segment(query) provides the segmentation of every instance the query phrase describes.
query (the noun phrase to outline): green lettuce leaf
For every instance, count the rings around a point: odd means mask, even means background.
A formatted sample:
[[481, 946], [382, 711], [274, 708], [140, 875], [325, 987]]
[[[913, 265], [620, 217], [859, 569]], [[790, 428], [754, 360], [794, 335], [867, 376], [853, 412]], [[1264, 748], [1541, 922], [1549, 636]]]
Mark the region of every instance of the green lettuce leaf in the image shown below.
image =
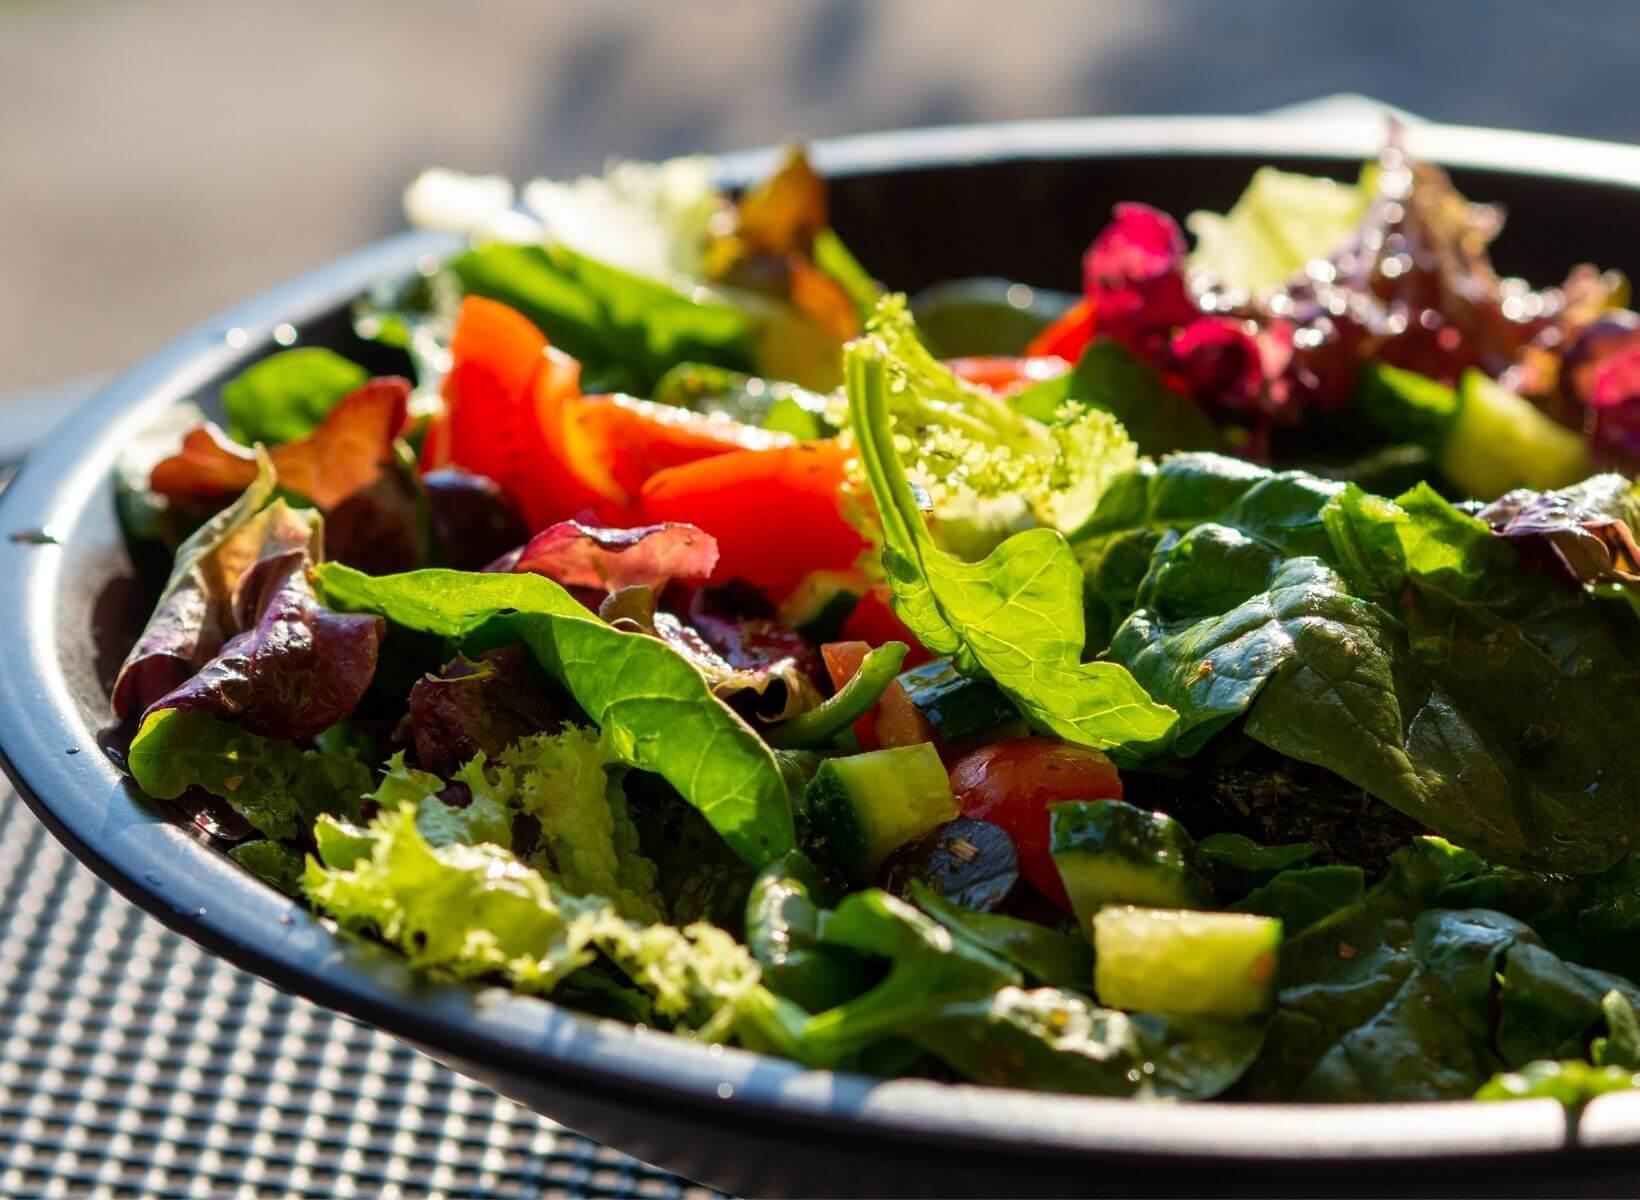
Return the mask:
[[868, 323], [868, 334], [890, 379], [884, 401], [897, 435], [910, 445], [917, 480], [929, 489], [942, 525], [957, 511], [988, 501], [1017, 497], [1025, 502], [1038, 523], [1070, 531], [1085, 521], [1111, 481], [1135, 464], [1137, 453], [1125, 430], [1107, 413], [1084, 405], [1055, 405], [1045, 420], [1034, 419], [1009, 400], [955, 377], [923, 344], [902, 295], [885, 296]]
[[324, 347], [301, 347], [280, 351], [256, 363], [222, 386], [221, 395], [231, 437], [245, 446], [260, 442], [275, 445], [310, 436], [339, 400], [366, 382], [370, 374], [362, 367]]
[[304, 871], [304, 857], [301, 851], [286, 843], [265, 838], [237, 844], [228, 851], [230, 858], [274, 888], [293, 897], [301, 897], [301, 882]]
[[689, 662], [658, 639], [618, 630], [593, 616], [558, 585], [542, 577], [433, 570], [373, 578], [333, 563], [316, 572], [327, 603], [341, 608], [379, 613], [398, 625], [451, 638], [473, 637], [474, 642], [523, 641], [549, 676], [561, 683], [603, 733], [604, 743], [618, 760], [666, 778], [747, 862], [760, 866], [795, 847], [793, 820], [785, 784], [773, 753], [746, 723], [712, 694], [705, 680]]
[[493, 764], [481, 755], [456, 775], [472, 791], [473, 803], [455, 813], [466, 814], [483, 803], [506, 815], [510, 827], [513, 810], [535, 819], [540, 828], [541, 848], [529, 861], [546, 868], [565, 889], [574, 895], [597, 895], [609, 899], [623, 916], [648, 924], [664, 920], [665, 910], [657, 890], [657, 866], [640, 852], [638, 837], [613, 763], [596, 730], [571, 725], [559, 733], [527, 736], [503, 752]]
[[1172, 711], [1152, 701], [1125, 668], [1109, 662], [1082, 663], [1085, 634], [1081, 571], [1064, 537], [1050, 528], [1031, 529], [1008, 538], [980, 563], [968, 563], [934, 546], [900, 461], [889, 416], [889, 348], [876, 338], [854, 342], [846, 355], [851, 420], [869, 486], [878, 508], [884, 532], [883, 563], [892, 587], [895, 612], [932, 652], [952, 655], [961, 671], [989, 675], [1032, 723], [1079, 744], [1137, 757], [1166, 741], [1176, 720]]
[[384, 811], [363, 830], [323, 818], [316, 831], [319, 856], [308, 861], [302, 886], [312, 902], [351, 930], [374, 933], [406, 954], [416, 967], [458, 979], [496, 977], [525, 992], [549, 993], [601, 956], [652, 999], [654, 1012], [667, 1023], [709, 1041], [737, 1040], [756, 1048], [798, 1054], [793, 1032], [799, 1017], [762, 987], [756, 961], [728, 934], [704, 923], [683, 929], [626, 921], [603, 897], [575, 897], [506, 850], [491, 843], [432, 845], [420, 831], [416, 806]]
[[373, 786], [373, 771], [349, 755], [333, 755], [302, 749], [292, 742], [257, 735], [195, 710], [164, 709], [149, 715], [133, 742], [128, 757], [128, 769], [146, 794], [160, 800], [175, 800], [194, 785], [225, 801], [253, 827], [270, 839], [294, 839], [306, 833], [320, 814], [354, 815]]
[[1225, 286], [1254, 291], [1283, 284], [1314, 259], [1328, 259], [1341, 249], [1365, 216], [1374, 189], [1365, 181], [1352, 185], [1263, 166], [1256, 173], [1228, 215], [1201, 211], [1190, 214], [1185, 222], [1198, 241], [1188, 265], [1211, 271]]

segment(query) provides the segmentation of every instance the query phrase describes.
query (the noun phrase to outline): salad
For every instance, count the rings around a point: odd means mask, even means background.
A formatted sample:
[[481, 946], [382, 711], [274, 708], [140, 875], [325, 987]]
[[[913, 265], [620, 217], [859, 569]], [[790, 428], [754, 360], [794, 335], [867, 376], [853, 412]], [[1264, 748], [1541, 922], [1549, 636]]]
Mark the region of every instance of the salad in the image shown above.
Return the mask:
[[494, 982], [599, 1015], [825, 1067], [1105, 1096], [1341, 1101], [1552, 1095], [1572, 1104], [1640, 1081], [1640, 773], [1624, 732], [1640, 725], [1640, 328], [1623, 277], [1584, 266], [1547, 290], [1497, 276], [1487, 251], [1502, 222], [1392, 140], [1352, 183], [1260, 170], [1230, 212], [1175, 218], [1136, 202], [1090, 216], [1081, 295], [1060, 295], [1005, 280], [957, 280], [912, 298], [885, 291], [829, 224], [826, 184], [795, 149], [769, 179], [731, 197], [704, 159], [614, 166], [604, 177], [527, 185], [429, 171], [406, 194], [412, 221], [469, 235], [460, 253], [358, 300], [356, 359], [310, 344], [273, 352], [222, 387], [217, 419], [184, 407], [128, 451], [117, 480], [118, 511], [135, 559], [156, 571], [159, 599], [112, 692], [138, 786], [183, 807], [249, 871], [440, 977]]

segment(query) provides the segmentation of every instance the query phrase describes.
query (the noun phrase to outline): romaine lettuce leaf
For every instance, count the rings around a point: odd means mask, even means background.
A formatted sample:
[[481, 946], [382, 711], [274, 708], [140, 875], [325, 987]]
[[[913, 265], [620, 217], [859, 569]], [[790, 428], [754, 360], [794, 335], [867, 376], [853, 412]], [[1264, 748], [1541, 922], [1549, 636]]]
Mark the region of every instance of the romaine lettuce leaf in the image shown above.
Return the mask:
[[552, 581], [529, 575], [477, 574], [435, 570], [372, 578], [331, 563], [316, 572], [325, 600], [348, 610], [377, 612], [400, 626], [453, 638], [474, 637], [473, 651], [512, 641], [525, 642], [548, 675], [563, 686], [598, 727], [618, 760], [665, 777], [696, 808], [746, 861], [759, 866], [795, 847], [792, 814], [781, 772], [769, 748], [738, 716], [712, 695], [707, 682], [689, 662], [659, 640], [640, 633], [623, 632], [596, 618]]
[[[1081, 571], [1064, 537], [1050, 528], [1031, 529], [1008, 538], [980, 563], [968, 563], [934, 546], [899, 458], [890, 417], [890, 348], [876, 337], [852, 343], [847, 355], [848, 391], [851, 421], [872, 495], [876, 501], [884, 532], [883, 563], [892, 585], [894, 610], [933, 653], [953, 655], [960, 670], [989, 675], [1032, 723], [1077, 743], [1136, 757], [1163, 743], [1171, 733], [1177, 715], [1151, 699], [1123, 666], [1106, 662], [1083, 663], [1084, 623]], [[912, 374], [898, 378], [900, 388], [917, 389], [915, 363]], [[938, 395], [923, 402], [940, 404]]]

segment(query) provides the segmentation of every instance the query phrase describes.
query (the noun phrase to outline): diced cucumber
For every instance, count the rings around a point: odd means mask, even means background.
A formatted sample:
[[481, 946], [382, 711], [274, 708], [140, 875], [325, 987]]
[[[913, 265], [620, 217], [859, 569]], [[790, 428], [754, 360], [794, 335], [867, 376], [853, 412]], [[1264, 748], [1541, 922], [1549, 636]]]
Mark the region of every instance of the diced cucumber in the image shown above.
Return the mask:
[[989, 679], [966, 676], [958, 672], [948, 658], [934, 660], [902, 673], [899, 681], [907, 696], [933, 728], [941, 740], [948, 744], [978, 733], [988, 732], [1020, 719], [1019, 711]]
[[1439, 466], [1450, 481], [1469, 497], [1489, 501], [1518, 486], [1545, 490], [1563, 487], [1586, 478], [1593, 470], [1585, 437], [1551, 420], [1527, 400], [1510, 393], [1482, 373], [1471, 368], [1460, 379], [1458, 393], [1461, 405], [1439, 456]]
[[1052, 854], [1080, 925], [1084, 927], [1101, 908], [1119, 903], [1184, 908], [1206, 908], [1214, 903], [1210, 873], [1186, 829], [1172, 818], [1115, 799], [1054, 804], [1050, 809]]
[[1244, 1016], [1265, 1012], [1273, 1006], [1284, 927], [1279, 919], [1254, 915], [1126, 906], [1105, 908], [1092, 919], [1095, 954], [1095, 989], [1101, 1004], [1130, 1011]]
[[857, 605], [866, 588], [865, 581], [858, 573], [832, 570], [820, 570], [809, 573], [779, 606], [778, 615], [780, 622], [816, 644], [837, 640], [844, 623]]
[[946, 770], [933, 744], [920, 743], [824, 761], [805, 790], [804, 801], [814, 852], [836, 866], [856, 885], [868, 884], [888, 855], [903, 844], [960, 815]]
[[1433, 448], [1445, 443], [1458, 416], [1461, 401], [1454, 389], [1419, 373], [1376, 362], [1369, 362], [1363, 365], [1348, 411], [1377, 437], [1395, 443], [1408, 443]]

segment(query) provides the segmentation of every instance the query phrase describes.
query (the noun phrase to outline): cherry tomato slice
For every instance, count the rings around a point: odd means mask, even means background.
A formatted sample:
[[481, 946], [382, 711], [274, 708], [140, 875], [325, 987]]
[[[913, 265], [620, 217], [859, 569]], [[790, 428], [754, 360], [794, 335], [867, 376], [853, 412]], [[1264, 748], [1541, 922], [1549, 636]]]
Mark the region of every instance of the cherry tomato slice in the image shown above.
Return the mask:
[[834, 441], [819, 441], [765, 450], [738, 450], [661, 471], [650, 477], [642, 490], [642, 510], [650, 521], [689, 521], [716, 537], [721, 555], [713, 582], [739, 577], [762, 588], [789, 585], [815, 569], [848, 569], [866, 546], [859, 534], [844, 518], [837, 502], [850, 453]]
[[992, 822], [1008, 831], [1018, 850], [1023, 874], [1042, 894], [1067, 912], [1071, 907], [1051, 854], [1049, 805], [1070, 800], [1120, 799], [1124, 790], [1116, 767], [1104, 753], [1045, 736], [994, 743], [968, 754], [950, 767], [951, 788], [965, 816]]

